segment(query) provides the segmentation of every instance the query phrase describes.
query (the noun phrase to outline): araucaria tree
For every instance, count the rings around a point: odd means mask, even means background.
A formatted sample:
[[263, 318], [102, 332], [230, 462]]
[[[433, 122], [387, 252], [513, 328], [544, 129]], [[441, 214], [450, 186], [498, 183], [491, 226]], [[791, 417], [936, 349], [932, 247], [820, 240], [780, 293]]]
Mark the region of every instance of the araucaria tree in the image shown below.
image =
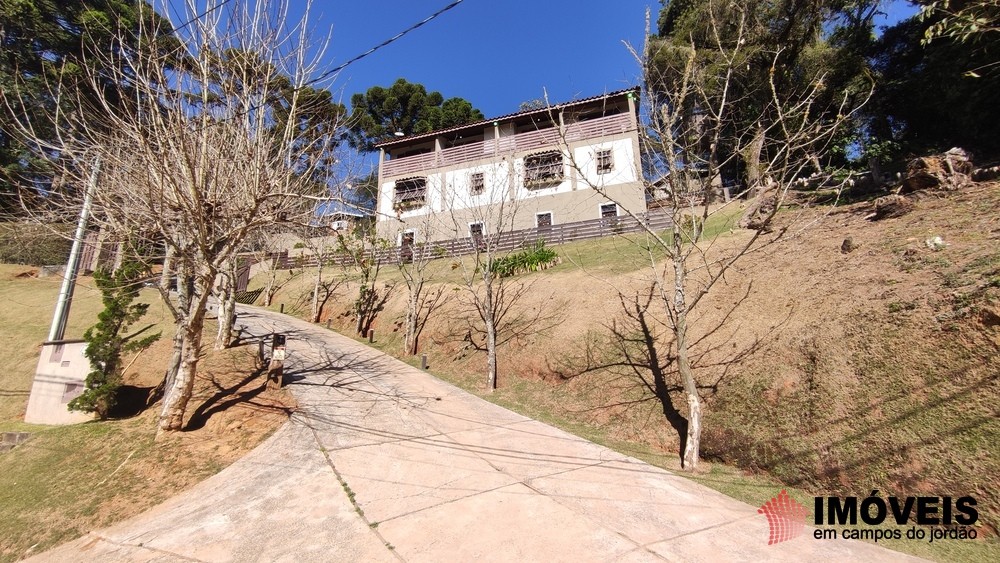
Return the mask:
[[[130, 50], [139, 47], [141, 29], [143, 42], [153, 39], [171, 41], [171, 23], [153, 11], [145, 0], [129, 0], [117, 2], [94, 2], [83, 0], [38, 1], [0, 1], [0, 91], [14, 92], [31, 100], [30, 104], [16, 109], [28, 115], [15, 115], [0, 105], [0, 213], [18, 216], [43, 211], [53, 198], [72, 188], [71, 179], [61, 176], [60, 166], [52, 166], [51, 158], [56, 155], [40, 155], [29, 141], [16, 133], [18, 119], [31, 119], [38, 136], [49, 142], [75, 134], [72, 130], [58, 128], [52, 117], [56, 111], [83, 111], [77, 118], [86, 120], [93, 116], [98, 105], [90, 103], [80, 106], [79, 100], [93, 101], [98, 94], [92, 87], [95, 76], [101, 88], [113, 87], [112, 78], [124, 59], [97, 55], [115, 50]], [[59, 80], [64, 88], [76, 90], [76, 96], [62, 97], [48, 88], [53, 80]]]
[[[644, 74], [643, 102], [648, 120], [640, 133], [645, 188], [671, 216], [673, 226], [665, 232], [647, 227], [642, 245], [649, 250], [651, 287], [657, 307], [622, 294], [626, 311], [641, 310], [647, 317], [659, 309], [658, 319], [668, 329], [671, 366], [678, 376], [687, 405], [682, 461], [684, 468], [695, 470], [699, 457], [702, 423], [701, 383], [711, 369], [697, 361], [694, 351], [705, 332], [691, 329], [700, 319], [691, 315], [737, 262], [751, 252], [782, 237], [786, 229], [772, 229], [772, 221], [795, 181], [808, 177], [814, 182], [833, 186], [827, 157], [835, 137], [870, 93], [870, 85], [844, 85], [831, 92], [831, 69], [825, 62], [819, 36], [822, 14], [801, 12], [785, 18], [759, 3], [739, 0], [668, 3], [660, 19], [661, 37], [654, 37], [636, 57]], [[744, 219], [750, 235], [726, 244], [716, 244], [719, 230], [711, 227], [733, 215], [732, 206], [723, 203], [723, 183], [738, 197], [750, 197]], [[580, 172], [594, 165], [590, 162], [573, 162]], [[600, 184], [590, 187], [614, 199]]]
[[349, 142], [357, 150], [369, 152], [374, 150], [374, 143], [399, 133], [406, 135], [423, 133], [485, 119], [483, 114], [468, 101], [457, 97], [445, 99], [440, 92], [433, 91], [428, 93], [423, 85], [409, 82], [401, 78], [387, 88], [375, 86], [363, 93], [354, 94], [351, 99], [353, 110]]
[[[171, 41], [140, 41], [135, 49], [112, 49], [103, 55], [123, 64], [101, 65], [109, 75], [88, 75], [96, 99], [86, 101], [74, 90], [58, 90], [59, 83], [49, 84], [62, 100], [94, 105], [100, 119], [78, 120], [79, 112], [64, 112], [52, 117], [58, 128], [75, 133], [53, 141], [37, 133], [34, 122], [24, 119], [16, 125], [22, 136], [49, 155], [57, 155], [64, 174], [80, 187], [97, 160], [101, 162], [101, 179], [93, 193], [93, 216], [102, 228], [123, 240], [137, 236], [163, 244], [182, 299], [168, 302], [175, 313], [179, 363], [174, 377], [167, 383], [159, 425], [161, 431], [181, 430], [199, 361], [207, 304], [216, 277], [255, 229], [288, 220], [312, 206], [302, 204], [302, 198], [326, 199], [327, 188], [314, 180], [313, 170], [324, 163], [322, 155], [336, 144], [343, 108], [330, 100], [329, 93], [313, 88], [316, 65], [310, 54], [322, 52], [309, 42], [306, 22], [285, 22], [286, 6], [269, 2], [242, 3], [211, 0], [205, 7], [187, 3], [189, 13], [179, 16], [187, 23]], [[31, 104], [31, 100], [6, 98], [7, 105], [16, 109]], [[124, 37], [114, 45], [135, 44]]]

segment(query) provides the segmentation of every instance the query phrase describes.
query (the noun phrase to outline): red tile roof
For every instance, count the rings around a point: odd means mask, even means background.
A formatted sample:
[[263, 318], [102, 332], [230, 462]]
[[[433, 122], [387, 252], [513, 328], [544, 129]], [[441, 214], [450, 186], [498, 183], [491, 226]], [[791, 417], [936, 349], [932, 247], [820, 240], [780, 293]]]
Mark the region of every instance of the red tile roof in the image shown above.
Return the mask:
[[462, 125], [409, 136], [392, 138], [375, 144], [374, 147], [381, 148], [411, 142], [465, 129], [472, 129], [499, 121], [508, 120], [514, 117], [545, 113], [554, 110], [560, 110], [565, 108], [601, 100], [639, 92], [638, 86], [630, 88], [563, 103], [551, 105], [543, 108], [516, 112]]

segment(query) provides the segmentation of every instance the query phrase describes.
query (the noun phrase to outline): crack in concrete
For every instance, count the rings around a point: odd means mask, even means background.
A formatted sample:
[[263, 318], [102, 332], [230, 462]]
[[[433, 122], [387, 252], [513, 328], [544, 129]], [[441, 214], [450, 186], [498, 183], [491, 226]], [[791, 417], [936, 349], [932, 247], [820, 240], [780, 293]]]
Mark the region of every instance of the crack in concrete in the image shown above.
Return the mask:
[[393, 554], [397, 560], [405, 562], [405, 559], [397, 552], [395, 548], [377, 529], [378, 523], [370, 521], [365, 515], [363, 510], [356, 500], [355, 495], [347, 482], [337, 468], [329, 454], [329, 452], [323, 445], [315, 429], [310, 428], [313, 434], [314, 440], [320, 451], [340, 484], [343, 488], [349, 500], [359, 517], [368, 527], [371, 532], [379, 539], [389, 552]]
[[99, 540], [109, 544], [124, 548], [137, 548], [152, 552], [158, 553], [172, 557], [196, 563], [209, 563], [207, 561], [179, 554], [171, 551], [149, 546], [142, 542], [132, 543], [125, 541], [117, 541], [111, 538], [99, 534], [95, 532], [88, 533]]

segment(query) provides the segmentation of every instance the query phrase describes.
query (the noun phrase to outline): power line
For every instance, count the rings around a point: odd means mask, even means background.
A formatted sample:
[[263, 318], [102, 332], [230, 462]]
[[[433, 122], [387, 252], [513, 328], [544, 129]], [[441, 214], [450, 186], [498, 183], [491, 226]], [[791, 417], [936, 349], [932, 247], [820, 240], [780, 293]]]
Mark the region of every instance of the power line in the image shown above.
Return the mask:
[[[379, 44], [315, 78], [310, 80], [299, 86], [294, 87], [290, 92], [295, 93], [306, 87], [313, 85], [344, 69], [349, 65], [396, 41], [410, 32], [422, 26], [462, 3], [465, 0], [455, 0], [443, 8]], [[220, 3], [189, 20], [180, 26], [174, 29], [174, 32], [187, 26], [201, 18], [223, 7], [233, 0], [222, 0]], [[260, 109], [263, 104], [257, 104], [232, 116], [234, 119]], [[221, 124], [222, 120], [210, 122], [206, 127], [210, 127]]]
[[351, 64], [370, 55], [379, 49], [388, 45], [403, 37], [410, 32], [422, 26], [455, 7], [465, 0], [455, 0], [455, 1], [441, 9], [419, 22], [418, 22], [401, 32], [342, 64], [324, 73], [318, 77], [308, 82], [307, 85], [311, 85], [339, 72]]
[[221, 2], [201, 13], [196, 15], [181, 25], [173, 29], [174, 33], [181, 30], [211, 13], [220, 9], [232, 1], [233, 0], [222, 0]]

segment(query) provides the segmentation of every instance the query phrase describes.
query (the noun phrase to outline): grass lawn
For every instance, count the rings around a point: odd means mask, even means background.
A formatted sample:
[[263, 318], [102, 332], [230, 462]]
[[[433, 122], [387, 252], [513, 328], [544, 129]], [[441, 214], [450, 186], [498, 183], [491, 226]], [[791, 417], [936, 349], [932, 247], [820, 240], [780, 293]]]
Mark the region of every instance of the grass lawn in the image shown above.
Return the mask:
[[[287, 391], [267, 390], [261, 394], [248, 393], [264, 382], [261, 378], [248, 380], [247, 375], [253, 371], [253, 351], [247, 347], [208, 353], [199, 367], [199, 378], [189, 410], [193, 414], [200, 405], [219, 400], [223, 394], [255, 394], [252, 404], [245, 401], [197, 420], [192, 429], [154, 441], [159, 404], [129, 418], [64, 426], [29, 425], [22, 422], [41, 343], [47, 335], [61, 278], [32, 278], [33, 267], [0, 264], [0, 321], [9, 350], [0, 368], [0, 431], [22, 431], [31, 433], [29, 441], [0, 456], [0, 562], [17, 560], [139, 513], [188, 488], [238, 459], [283, 423], [294, 403]], [[163, 338], [140, 356], [126, 376], [126, 383], [140, 390], [154, 386], [161, 376], [170, 350], [169, 338]], [[84, 276], [77, 287], [66, 337], [80, 337], [85, 328], [93, 324], [102, 305], [92, 279]], [[142, 296], [153, 304], [143, 322], [155, 323], [168, 337], [171, 320], [154, 293]]]

